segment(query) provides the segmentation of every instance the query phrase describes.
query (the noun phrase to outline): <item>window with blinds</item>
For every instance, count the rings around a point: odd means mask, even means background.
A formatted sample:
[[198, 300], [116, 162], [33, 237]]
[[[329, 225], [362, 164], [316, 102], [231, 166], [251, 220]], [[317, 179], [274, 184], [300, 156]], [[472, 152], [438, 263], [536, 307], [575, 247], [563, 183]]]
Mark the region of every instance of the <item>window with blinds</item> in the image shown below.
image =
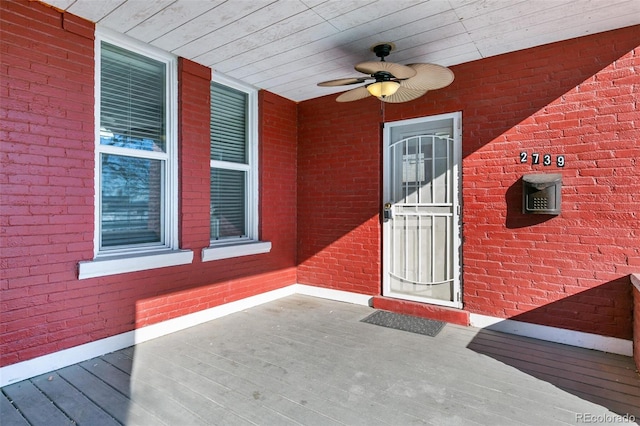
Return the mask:
[[167, 180], [169, 161], [167, 142], [167, 63], [142, 55], [101, 40], [100, 49], [99, 142], [97, 146], [99, 207], [98, 227], [99, 251], [103, 253], [117, 253], [126, 250], [167, 246]]
[[210, 156], [211, 175], [210, 216], [210, 237], [212, 242], [247, 239], [251, 238], [250, 215], [252, 168], [250, 151], [251, 145], [249, 127], [249, 94], [212, 81], [211, 85]]

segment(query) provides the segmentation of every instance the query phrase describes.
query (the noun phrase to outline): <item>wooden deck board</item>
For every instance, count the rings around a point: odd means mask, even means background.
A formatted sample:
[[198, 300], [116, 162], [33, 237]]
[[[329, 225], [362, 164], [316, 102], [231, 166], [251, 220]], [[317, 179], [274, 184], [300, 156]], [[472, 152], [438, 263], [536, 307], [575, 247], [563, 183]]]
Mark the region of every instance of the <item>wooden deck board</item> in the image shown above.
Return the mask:
[[372, 312], [371, 308], [304, 296], [291, 296], [45, 375], [3, 388], [2, 425], [36, 424], [59, 424], [50, 420], [58, 415], [61, 422], [94, 419], [112, 424], [153, 425], [408, 425], [576, 425], [578, 415], [640, 414], [640, 380], [630, 358], [495, 332], [447, 324], [437, 336], [432, 337], [371, 325], [360, 321]]
[[[13, 403], [20, 411], [23, 416], [31, 425], [38, 426], [65, 425], [69, 425], [73, 424], [72, 420], [54, 405], [54, 402], [45, 395], [30, 381], [24, 381], [6, 386], [2, 390]], [[3, 426], [5, 421], [4, 411], [2, 412]]]
[[0, 393], [0, 417], [3, 423], [5, 423], [17, 426], [28, 426], [29, 424], [17, 408], [13, 406], [13, 405], [8, 398], [4, 393]]
[[121, 423], [125, 423], [128, 417], [129, 407], [129, 399], [96, 377], [92, 375], [78, 365], [74, 365], [57, 371], [58, 375], [74, 387], [83, 391], [85, 396], [107, 413]]
[[112, 354], [108, 354], [101, 358], [92, 359], [81, 363], [79, 365], [102, 381], [118, 391], [126, 397], [130, 397], [130, 375], [104, 360]]
[[85, 394], [75, 388], [60, 376], [57, 371], [53, 373], [39, 376], [30, 381], [62, 410], [66, 416], [78, 424], [84, 424], [98, 426], [115, 426], [119, 424], [115, 419], [85, 396]]
[[164, 424], [151, 413], [131, 401], [128, 396], [128, 392], [123, 393], [114, 388], [97, 376], [93, 375], [79, 364], [78, 364], [59, 370], [58, 374], [77, 389], [81, 389], [85, 396], [119, 422], [123, 424], [132, 424], [145, 423], [153, 418], [155, 424], [159, 425]]

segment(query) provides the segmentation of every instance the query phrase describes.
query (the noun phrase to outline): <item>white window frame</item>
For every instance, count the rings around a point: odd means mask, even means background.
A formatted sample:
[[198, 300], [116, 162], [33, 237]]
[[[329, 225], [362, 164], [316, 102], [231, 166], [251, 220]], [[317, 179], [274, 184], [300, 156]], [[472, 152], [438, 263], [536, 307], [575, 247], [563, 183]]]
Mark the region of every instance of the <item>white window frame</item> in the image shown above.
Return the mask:
[[220, 168], [247, 171], [246, 216], [246, 238], [210, 240], [210, 246], [202, 250], [202, 262], [270, 252], [272, 243], [259, 241], [259, 170], [258, 145], [259, 141], [258, 130], [258, 90], [253, 87], [238, 81], [216, 71], [212, 75], [212, 81], [247, 94], [247, 119], [248, 123], [247, 130], [248, 143], [247, 152], [248, 165], [214, 160], [210, 160], [210, 168]]
[[[191, 263], [194, 253], [190, 250], [179, 250], [178, 231], [178, 150], [177, 143], [178, 137], [177, 128], [178, 106], [177, 57], [169, 53], [105, 28], [97, 27], [94, 52], [95, 56], [95, 151], [94, 240], [94, 260], [79, 262], [79, 279], [89, 278]], [[163, 224], [164, 244], [137, 247], [133, 245], [129, 247], [101, 250], [100, 211], [100, 193], [101, 189], [100, 160], [102, 153], [122, 154], [152, 158], [154, 153], [135, 154], [132, 150], [100, 144], [101, 48], [103, 41], [161, 62], [166, 63], [167, 93], [166, 103], [167, 107], [166, 116], [166, 152], [160, 156], [166, 161], [161, 198], [163, 202]]]

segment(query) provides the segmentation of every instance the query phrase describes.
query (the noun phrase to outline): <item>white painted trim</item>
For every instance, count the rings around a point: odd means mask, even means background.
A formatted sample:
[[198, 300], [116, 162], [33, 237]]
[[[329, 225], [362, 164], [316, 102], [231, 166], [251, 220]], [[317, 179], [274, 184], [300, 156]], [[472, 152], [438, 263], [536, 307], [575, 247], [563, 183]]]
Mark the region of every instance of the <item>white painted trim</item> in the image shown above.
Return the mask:
[[272, 245], [271, 242], [252, 241], [253, 242], [249, 242], [238, 244], [232, 244], [209, 247], [202, 250], [202, 261], [204, 262], [224, 259], [257, 254], [270, 253]]
[[81, 261], [78, 265], [78, 279], [84, 279], [126, 273], [187, 264], [193, 263], [193, 251], [189, 250], [172, 250], [153, 253], [135, 254], [125, 254], [117, 256], [100, 258], [90, 261]]
[[298, 294], [333, 300], [343, 302], [366, 306], [371, 306], [372, 295], [368, 295], [344, 291], [301, 284], [297, 284], [293, 287], [295, 288], [295, 293]]
[[291, 285], [286, 287], [236, 301], [155, 324], [124, 333], [46, 355], [0, 368], [0, 387], [30, 378], [112, 352], [159, 337], [210, 321], [221, 317], [288, 296], [295, 294], [296, 285]]
[[558, 343], [584, 348], [591, 349], [628, 356], [633, 356], [633, 341], [589, 333], [530, 323], [471, 313], [470, 316], [470, 326], [475, 327], [543, 340]]
[[631, 274], [630, 278], [631, 280], [632, 285], [640, 292], [640, 273], [638, 274]]

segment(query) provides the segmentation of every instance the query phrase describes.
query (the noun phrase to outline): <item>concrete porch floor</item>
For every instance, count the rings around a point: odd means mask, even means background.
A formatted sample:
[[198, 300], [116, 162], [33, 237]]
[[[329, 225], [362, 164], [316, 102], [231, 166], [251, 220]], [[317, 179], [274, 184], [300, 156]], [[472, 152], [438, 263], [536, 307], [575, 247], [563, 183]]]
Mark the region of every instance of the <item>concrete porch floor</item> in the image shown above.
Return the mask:
[[559, 425], [588, 423], [635, 424], [640, 417], [640, 379], [631, 358], [532, 339], [448, 324], [435, 338], [360, 322], [374, 310], [367, 307], [305, 296], [295, 295], [243, 311], [176, 333], [2, 388], [0, 411], [2, 425], [204, 425], [517, 425]]

